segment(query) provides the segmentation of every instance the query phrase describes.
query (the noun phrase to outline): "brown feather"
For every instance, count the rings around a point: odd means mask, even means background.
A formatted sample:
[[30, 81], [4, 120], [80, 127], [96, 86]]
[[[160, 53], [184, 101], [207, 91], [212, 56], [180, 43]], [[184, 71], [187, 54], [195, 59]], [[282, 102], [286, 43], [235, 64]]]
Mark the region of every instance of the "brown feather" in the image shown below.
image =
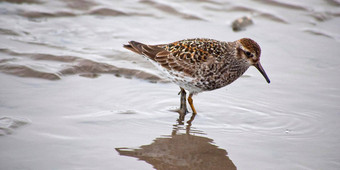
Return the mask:
[[141, 54], [143, 53], [141, 53], [134, 48], [129, 44], [130, 45], [124, 45], [123, 47], [136, 53]]

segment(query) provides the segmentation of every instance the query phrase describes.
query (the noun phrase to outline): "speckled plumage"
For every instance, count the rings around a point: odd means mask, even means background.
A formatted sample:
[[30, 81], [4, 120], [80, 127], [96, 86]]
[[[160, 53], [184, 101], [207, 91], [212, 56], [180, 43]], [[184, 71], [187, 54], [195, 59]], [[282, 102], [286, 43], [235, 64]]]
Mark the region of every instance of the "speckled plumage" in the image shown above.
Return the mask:
[[226, 42], [209, 39], [187, 39], [167, 44], [153, 45], [147, 45], [130, 40], [129, 45], [124, 45], [124, 47], [139, 54], [146, 56], [149, 59], [168, 76], [171, 80], [182, 88], [190, 92], [189, 98], [194, 94], [204, 91], [217, 89], [225, 86], [233, 82], [238, 78], [252, 65], [259, 69], [259, 70], [269, 83], [269, 79], [265, 73], [259, 61], [261, 52], [260, 46], [254, 41], [248, 38], [244, 38], [233, 42]]

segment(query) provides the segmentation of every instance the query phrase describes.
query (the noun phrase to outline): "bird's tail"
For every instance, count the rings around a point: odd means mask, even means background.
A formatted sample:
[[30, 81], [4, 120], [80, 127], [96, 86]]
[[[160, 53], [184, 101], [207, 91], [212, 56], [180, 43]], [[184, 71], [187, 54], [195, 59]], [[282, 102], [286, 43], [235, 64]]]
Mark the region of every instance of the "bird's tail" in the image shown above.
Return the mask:
[[156, 57], [162, 55], [167, 55], [170, 53], [165, 50], [166, 49], [159, 47], [161, 46], [155, 45], [148, 45], [134, 41], [130, 41], [128, 45], [124, 45], [123, 47], [134, 52], [139, 54], [144, 55], [153, 60], [155, 60]]
[[136, 53], [143, 55], [143, 52], [142, 54], [143, 50], [142, 47], [144, 44], [134, 41], [130, 41], [129, 44], [125, 44], [123, 47]]

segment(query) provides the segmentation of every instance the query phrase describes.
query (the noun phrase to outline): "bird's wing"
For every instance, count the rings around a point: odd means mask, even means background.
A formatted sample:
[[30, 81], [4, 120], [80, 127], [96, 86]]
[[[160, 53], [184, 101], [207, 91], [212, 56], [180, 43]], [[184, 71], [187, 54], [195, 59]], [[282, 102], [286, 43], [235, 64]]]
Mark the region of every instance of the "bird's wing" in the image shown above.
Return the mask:
[[219, 51], [215, 49], [219, 46], [219, 42], [214, 40], [208, 39], [189, 39], [187, 40], [183, 40], [168, 44], [156, 45], [148, 45], [144, 44], [134, 41], [130, 41], [128, 45], [124, 45], [124, 47], [132, 51], [146, 56], [152, 60], [156, 62], [166, 69], [176, 71], [183, 72], [191, 76], [194, 72], [194, 67], [197, 67], [203, 63], [205, 63], [210, 60], [215, 60], [217, 55], [219, 55]]

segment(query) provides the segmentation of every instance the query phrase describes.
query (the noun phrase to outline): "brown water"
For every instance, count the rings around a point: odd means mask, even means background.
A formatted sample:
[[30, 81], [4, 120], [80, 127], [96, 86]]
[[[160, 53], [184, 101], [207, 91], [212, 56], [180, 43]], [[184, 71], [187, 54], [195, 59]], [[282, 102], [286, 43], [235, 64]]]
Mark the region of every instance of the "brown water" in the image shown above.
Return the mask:
[[[338, 74], [340, 70], [340, 2], [336, 0], [283, 1], [275, 0], [222, 1], [214, 0], [166, 1], [148, 0], [131, 1], [89, 0], [58, 0], [54, 1], [40, 0], [0, 0], [0, 169], [233, 169], [280, 170], [320, 169], [335, 170], [340, 169], [340, 79]], [[132, 40], [153, 44], [171, 42], [196, 36], [227, 41], [233, 41], [243, 37], [250, 37], [258, 42], [262, 49], [262, 64], [272, 82], [269, 86], [255, 68], [250, 68], [243, 77], [227, 87], [193, 96], [198, 115], [190, 126], [177, 123], [178, 114], [172, 111], [179, 107], [178, 87], [168, 81], [145, 59], [122, 48], [122, 44]], [[251, 17], [253, 24], [235, 33], [230, 25], [233, 21], [244, 16]]]

